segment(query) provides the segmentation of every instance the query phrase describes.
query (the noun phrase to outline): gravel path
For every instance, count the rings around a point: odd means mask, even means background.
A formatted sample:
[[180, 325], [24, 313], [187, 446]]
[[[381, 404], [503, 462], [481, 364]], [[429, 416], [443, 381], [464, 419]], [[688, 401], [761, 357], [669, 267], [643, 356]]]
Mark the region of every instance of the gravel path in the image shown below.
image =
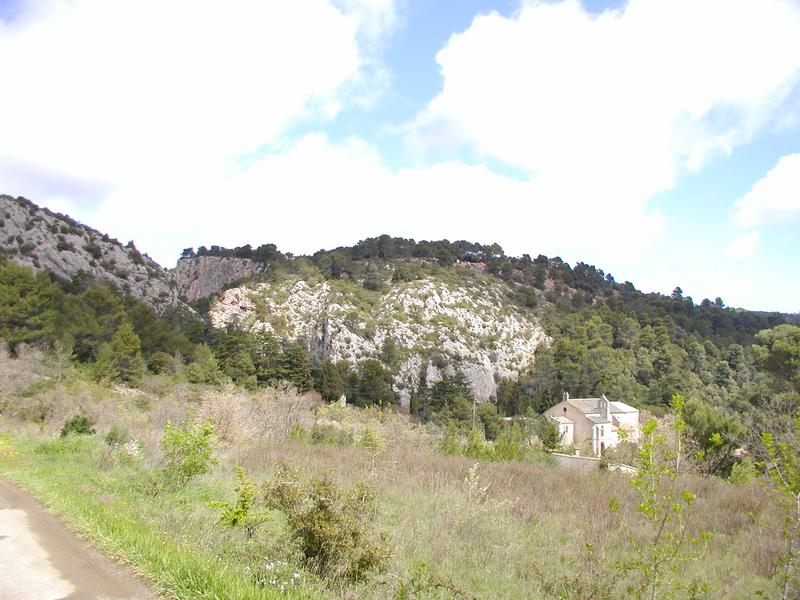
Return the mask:
[[122, 567], [92, 549], [30, 496], [0, 477], [0, 600], [155, 600], [155, 596]]

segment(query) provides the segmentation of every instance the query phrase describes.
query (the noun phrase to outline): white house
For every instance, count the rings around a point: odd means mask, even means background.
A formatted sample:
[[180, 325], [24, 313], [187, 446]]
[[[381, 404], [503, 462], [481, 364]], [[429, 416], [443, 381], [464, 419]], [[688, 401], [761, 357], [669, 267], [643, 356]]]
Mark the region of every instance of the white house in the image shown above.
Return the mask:
[[581, 445], [586, 442], [590, 442], [593, 453], [597, 456], [601, 456], [604, 450], [617, 445], [620, 440], [619, 430], [626, 431], [628, 441], [638, 442], [640, 437], [639, 410], [622, 402], [610, 401], [604, 394], [599, 398], [570, 398], [566, 392], [563, 400], [544, 413], [557, 422], [563, 445]]

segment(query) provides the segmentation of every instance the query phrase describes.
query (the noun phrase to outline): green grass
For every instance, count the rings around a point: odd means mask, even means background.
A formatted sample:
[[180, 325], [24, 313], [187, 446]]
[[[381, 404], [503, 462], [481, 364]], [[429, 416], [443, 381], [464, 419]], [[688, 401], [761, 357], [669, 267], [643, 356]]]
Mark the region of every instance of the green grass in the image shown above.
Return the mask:
[[211, 599], [254, 600], [280, 598], [313, 598], [322, 596], [313, 589], [293, 588], [283, 593], [276, 589], [260, 587], [235, 563], [222, 560], [192, 540], [172, 535], [157, 525], [155, 516], [170, 517], [165, 513], [174, 502], [173, 519], [182, 512], [181, 507], [201, 505], [196, 494], [203, 495], [203, 488], [197, 487], [186, 492], [165, 493], [163, 498], [148, 503], [142, 497], [147, 475], [135, 467], [120, 466], [106, 470], [98, 469], [97, 460], [103, 451], [98, 440], [90, 438], [70, 438], [43, 442], [5, 435], [0, 446], [0, 474], [15, 482], [39, 499], [77, 531], [106, 553], [125, 562], [150, 582], [154, 589], [166, 596], [181, 599]]

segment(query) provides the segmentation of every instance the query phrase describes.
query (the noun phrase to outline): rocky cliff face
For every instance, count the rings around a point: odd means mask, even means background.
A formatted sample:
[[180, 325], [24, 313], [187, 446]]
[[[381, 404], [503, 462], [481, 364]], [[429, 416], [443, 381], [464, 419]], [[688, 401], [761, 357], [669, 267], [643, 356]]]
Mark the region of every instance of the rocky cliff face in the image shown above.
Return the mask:
[[416, 281], [392, 284], [386, 292], [370, 292], [359, 286], [338, 281], [311, 283], [298, 279], [228, 289], [211, 307], [209, 317], [212, 325], [221, 328], [233, 325], [248, 329], [268, 329], [280, 337], [305, 339], [311, 351], [333, 361], [347, 360], [355, 365], [383, 354], [387, 338], [393, 340], [396, 346], [394, 385], [404, 404], [408, 402], [411, 389], [417, 386], [421, 372], [426, 371], [429, 384], [435, 382], [456, 365], [464, 372], [478, 401], [485, 401], [495, 394], [496, 384], [500, 377], [514, 378], [533, 362], [536, 347], [549, 341], [537, 318], [507, 301], [505, 285], [496, 282], [482, 281], [468, 285], [449, 283], [428, 278]]
[[84, 272], [90, 277], [110, 282], [120, 289], [147, 303], [159, 312], [179, 303], [173, 275], [144, 254], [140, 253], [130, 241], [125, 247], [119, 242], [70, 218], [39, 207], [27, 200], [0, 194], [0, 252], [6, 258], [38, 270], [46, 270], [67, 281], [80, 272]]
[[209, 256], [198, 256], [200, 257], [185, 258], [178, 261], [176, 272], [177, 289], [180, 296], [191, 302], [219, 293], [229, 284], [242, 281], [250, 278], [264, 268], [250, 259], [245, 259]]

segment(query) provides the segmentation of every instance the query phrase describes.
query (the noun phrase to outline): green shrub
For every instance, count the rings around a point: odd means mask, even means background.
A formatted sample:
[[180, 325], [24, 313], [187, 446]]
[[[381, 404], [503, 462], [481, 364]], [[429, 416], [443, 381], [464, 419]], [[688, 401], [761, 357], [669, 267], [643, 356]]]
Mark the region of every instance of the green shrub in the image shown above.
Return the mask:
[[516, 423], [502, 430], [492, 449], [493, 457], [494, 460], [512, 461], [522, 461], [525, 457], [527, 452], [526, 443], [526, 436], [524, 431], [521, 426]]
[[154, 353], [149, 359], [147, 363], [147, 367], [150, 372], [156, 374], [160, 374], [171, 373], [175, 371], [175, 358], [166, 352], [160, 351]]
[[538, 415], [533, 422], [533, 430], [536, 436], [540, 439], [545, 450], [549, 452], [557, 450], [561, 444], [561, 436], [558, 425], [552, 419], [545, 415]]
[[303, 425], [299, 422], [295, 422], [291, 427], [290, 432], [289, 430], [288, 438], [295, 441], [307, 441], [309, 436], [307, 431]]
[[357, 446], [374, 451], [380, 451], [384, 449], [385, 445], [384, 440], [377, 435], [371, 425], [367, 425], [363, 430], [361, 436], [358, 441]]
[[[619, 562], [618, 567], [627, 573], [636, 574], [640, 579], [635, 598], [672, 598], [677, 591], [686, 591], [694, 594], [708, 588], [703, 582], [686, 580], [684, 573], [688, 561], [702, 560], [711, 535], [702, 530], [695, 536], [689, 530], [689, 520], [697, 495], [683, 487], [679, 481], [683, 447], [688, 426], [684, 418], [684, 398], [680, 395], [673, 395], [671, 405], [674, 417], [670, 435], [658, 431], [656, 419], [649, 419], [642, 428], [642, 436], [637, 465], [637, 473], [629, 480], [638, 497], [637, 511], [641, 518], [644, 534], [628, 530], [629, 543], [633, 551], [628, 559]], [[615, 513], [621, 509], [617, 498], [611, 498], [610, 507]]]
[[424, 598], [450, 598], [455, 599], [473, 597], [462, 591], [452, 582], [440, 574], [440, 569], [432, 568], [423, 560], [418, 560], [412, 567], [407, 577], [401, 578], [393, 595], [393, 600], [412, 600]]
[[186, 422], [177, 427], [167, 423], [161, 445], [166, 461], [166, 466], [164, 472], [168, 479], [178, 483], [184, 484], [194, 477], [209, 471], [216, 462], [212, 455], [212, 439], [214, 432], [213, 425], [208, 421], [191, 423]]
[[343, 447], [353, 444], [353, 436], [351, 432], [335, 425], [331, 424], [315, 424], [311, 433], [311, 439], [313, 443], [330, 445]]
[[86, 414], [77, 414], [68, 419], [63, 425], [60, 431], [60, 437], [65, 437], [71, 434], [82, 435], [90, 435], [95, 433], [95, 429], [93, 428], [94, 420]]
[[110, 447], [120, 446], [129, 440], [129, 436], [127, 430], [123, 427], [115, 424], [109, 429], [104, 438], [105, 443]]
[[375, 524], [376, 506], [374, 491], [367, 484], [359, 484], [349, 490], [341, 490], [327, 473], [305, 482], [298, 471], [282, 464], [273, 480], [266, 483], [265, 500], [268, 507], [284, 512], [289, 526], [309, 566], [322, 576], [330, 580], [362, 581], [373, 571], [381, 572], [389, 565], [390, 549], [383, 534], [378, 532]]
[[474, 428], [468, 434], [466, 444], [463, 450], [463, 455], [467, 457], [479, 459], [491, 459], [493, 453], [491, 447], [486, 443], [482, 429]]

